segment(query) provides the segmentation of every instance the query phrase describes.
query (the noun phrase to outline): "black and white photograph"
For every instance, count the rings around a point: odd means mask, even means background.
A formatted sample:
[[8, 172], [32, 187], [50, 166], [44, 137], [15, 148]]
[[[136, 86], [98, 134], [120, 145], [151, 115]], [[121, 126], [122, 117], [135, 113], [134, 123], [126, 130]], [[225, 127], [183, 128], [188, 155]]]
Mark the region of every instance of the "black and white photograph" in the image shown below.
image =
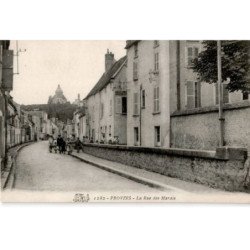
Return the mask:
[[0, 106], [0, 126], [1, 196], [2, 202], [71, 202], [75, 203], [96, 202], [183, 202], [246, 203], [250, 202], [250, 45], [249, 40], [0, 40], [0, 75], [1, 79]]

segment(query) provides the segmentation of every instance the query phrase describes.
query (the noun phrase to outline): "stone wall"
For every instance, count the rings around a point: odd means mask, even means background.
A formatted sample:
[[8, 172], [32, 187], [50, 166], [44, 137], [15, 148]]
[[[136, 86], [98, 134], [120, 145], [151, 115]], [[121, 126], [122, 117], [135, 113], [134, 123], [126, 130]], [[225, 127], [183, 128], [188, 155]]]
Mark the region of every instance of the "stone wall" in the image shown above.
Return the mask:
[[[218, 107], [214, 106], [214, 107], [201, 108], [197, 109], [174, 112], [171, 117], [171, 147], [176, 148], [214, 150], [219, 144], [219, 136], [220, 134], [219, 130]], [[245, 147], [250, 150], [250, 101], [245, 101], [237, 104], [227, 104], [224, 106], [225, 124], [225, 142], [227, 146], [236, 146]]]
[[[84, 148], [84, 152], [101, 158], [125, 164], [130, 166], [144, 169], [168, 176], [202, 184], [217, 188], [233, 191], [245, 191], [250, 188], [249, 171], [249, 166], [246, 161], [247, 151], [243, 149], [234, 149], [230, 150], [226, 148], [218, 152], [214, 151], [205, 151], [191, 150], [173, 149], [136, 147], [109, 145], [85, 144]], [[231, 155], [233, 155], [235, 160], [231, 160]]]

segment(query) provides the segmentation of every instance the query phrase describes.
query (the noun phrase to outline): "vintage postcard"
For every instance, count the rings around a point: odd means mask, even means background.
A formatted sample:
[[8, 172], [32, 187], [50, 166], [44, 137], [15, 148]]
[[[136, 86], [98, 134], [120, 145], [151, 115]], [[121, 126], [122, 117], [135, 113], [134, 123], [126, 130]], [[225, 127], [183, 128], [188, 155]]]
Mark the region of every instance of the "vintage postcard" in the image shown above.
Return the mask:
[[175, 202], [250, 203], [250, 42], [241, 40], [220, 41], [214, 40], [166, 40], [86, 41], [28, 41], [0, 40], [0, 152], [1, 174], [1, 202], [70, 202], [77, 203], [100, 202]]

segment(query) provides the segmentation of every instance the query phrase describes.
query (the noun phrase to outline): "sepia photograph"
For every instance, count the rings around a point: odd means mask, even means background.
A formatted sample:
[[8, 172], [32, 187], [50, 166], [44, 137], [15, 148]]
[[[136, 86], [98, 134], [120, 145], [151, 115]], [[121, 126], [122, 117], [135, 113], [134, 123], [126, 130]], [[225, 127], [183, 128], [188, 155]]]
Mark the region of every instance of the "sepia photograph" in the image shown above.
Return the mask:
[[138, 203], [144, 202], [171, 203], [250, 203], [250, 41], [243, 40], [0, 40], [0, 151], [1, 173], [1, 202], [65, 202], [76, 203], [115, 202]]

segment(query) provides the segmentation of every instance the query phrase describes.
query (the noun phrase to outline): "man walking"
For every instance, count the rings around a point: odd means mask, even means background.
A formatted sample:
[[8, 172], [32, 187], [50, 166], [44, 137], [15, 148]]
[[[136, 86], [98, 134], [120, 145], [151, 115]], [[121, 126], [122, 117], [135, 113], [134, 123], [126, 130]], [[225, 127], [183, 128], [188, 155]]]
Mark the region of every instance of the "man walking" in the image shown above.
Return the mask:
[[59, 148], [59, 152], [60, 154], [63, 153], [63, 149], [64, 141], [62, 137], [60, 136], [62, 135], [58, 135], [57, 141], [57, 145]]
[[80, 150], [81, 148], [83, 152], [83, 144], [80, 140], [78, 136], [77, 139], [75, 142], [75, 147], [77, 151], [78, 154]]

